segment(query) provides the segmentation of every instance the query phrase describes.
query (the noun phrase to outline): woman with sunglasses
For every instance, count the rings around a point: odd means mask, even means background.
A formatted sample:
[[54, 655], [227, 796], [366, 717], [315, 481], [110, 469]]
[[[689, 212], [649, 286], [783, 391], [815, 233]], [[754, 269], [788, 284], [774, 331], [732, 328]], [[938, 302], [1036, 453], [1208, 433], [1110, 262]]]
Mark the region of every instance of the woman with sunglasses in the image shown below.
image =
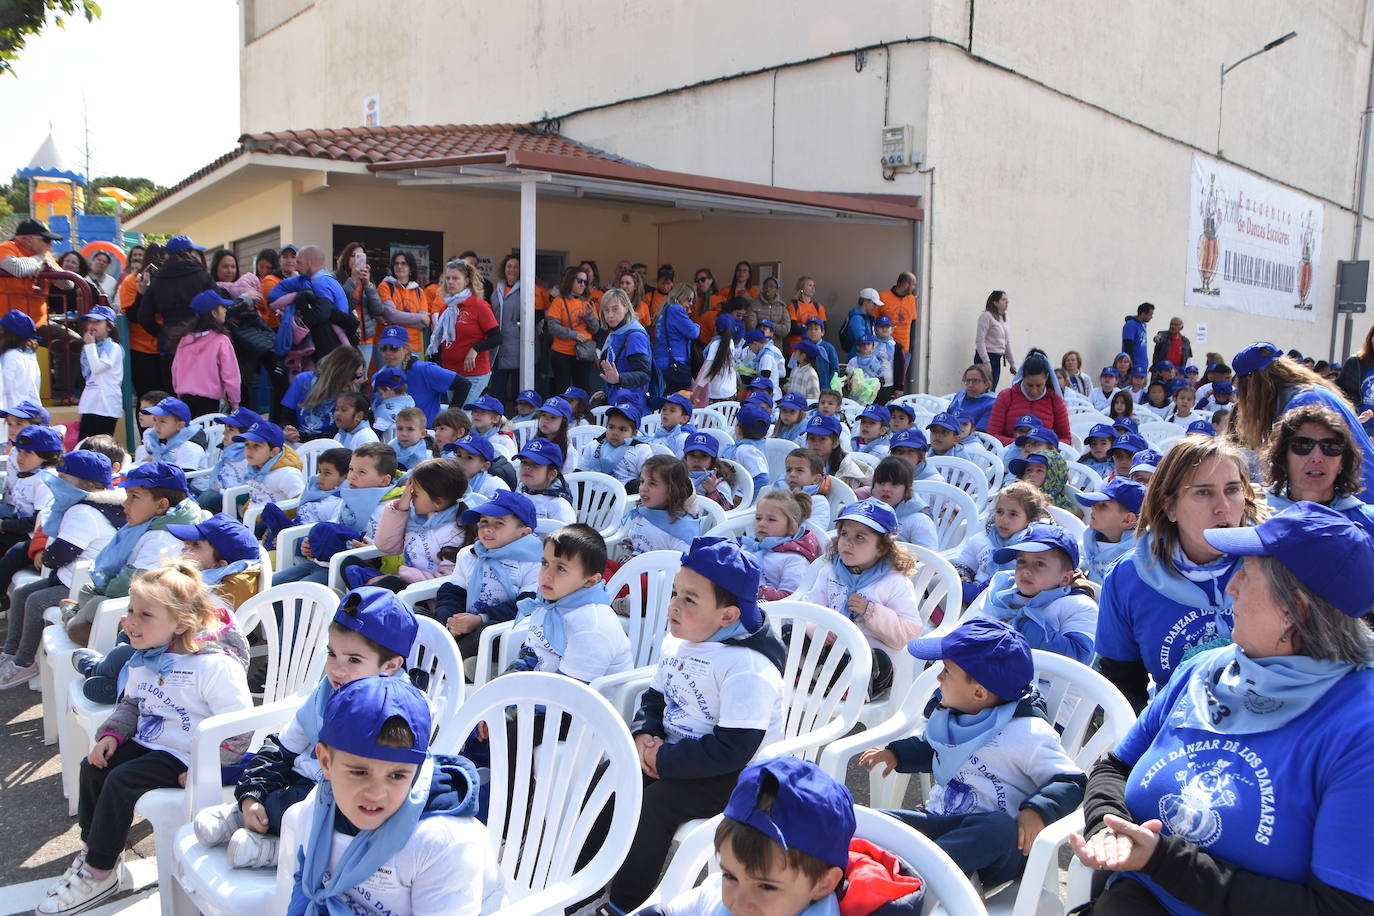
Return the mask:
[[[564, 271], [559, 287], [559, 295], [550, 302], [545, 312], [545, 327], [552, 340], [551, 364], [554, 390], [566, 390], [570, 385], [586, 389], [590, 388], [590, 370], [597, 359], [595, 335], [600, 329], [590, 298], [589, 287], [591, 276], [584, 268], [571, 267]], [[579, 343], [588, 351], [589, 358], [580, 360], [578, 352]]]
[[[383, 320], [378, 324], [407, 327], [410, 340], [410, 349], [415, 352], [422, 351], [423, 329], [430, 326], [431, 314], [422, 288], [417, 281], [418, 273], [413, 256], [407, 251], [398, 251], [393, 256], [389, 275], [376, 287], [383, 306]], [[363, 349], [371, 364], [371, 347]]]
[[1301, 406], [1312, 405], [1326, 407], [1339, 415], [1358, 448], [1362, 486], [1358, 497], [1366, 503], [1374, 502], [1374, 445], [1350, 406], [1333, 383], [1287, 356], [1272, 343], [1262, 341], [1251, 344], [1238, 353], [1233, 362], [1237, 411], [1232, 421], [1232, 428], [1243, 445], [1258, 452], [1263, 449], [1277, 419], [1288, 411]]
[[962, 379], [963, 388], [952, 397], [949, 407], [949, 412], [958, 412], [974, 420], [974, 429], [986, 432], [989, 417], [992, 407], [996, 400], [996, 395], [991, 391], [992, 381], [989, 367], [976, 362], [965, 369]]
[[1374, 509], [1355, 495], [1362, 489], [1357, 447], [1347, 427], [1335, 411], [1316, 405], [1303, 405], [1285, 413], [1271, 433], [1262, 457], [1267, 482], [1266, 499], [1272, 510], [1279, 511], [1297, 502], [1308, 501], [1328, 506], [1374, 534]]

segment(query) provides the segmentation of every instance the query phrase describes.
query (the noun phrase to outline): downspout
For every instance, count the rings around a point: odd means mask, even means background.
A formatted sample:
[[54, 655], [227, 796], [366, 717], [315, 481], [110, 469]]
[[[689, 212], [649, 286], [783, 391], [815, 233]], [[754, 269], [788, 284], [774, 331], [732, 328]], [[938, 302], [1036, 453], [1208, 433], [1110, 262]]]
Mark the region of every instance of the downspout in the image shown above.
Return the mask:
[[[1374, 74], [1374, 44], [1372, 47], [1366, 105], [1363, 112], [1362, 139], [1357, 178], [1356, 211], [1352, 253], [1351, 260], [1359, 260], [1365, 209], [1366, 178], [1368, 169], [1371, 140], [1371, 129], [1374, 125]], [[1340, 323], [1340, 313], [1333, 311], [1330, 362], [1333, 366], [1341, 365], [1350, 352], [1353, 323], [1353, 313], [1345, 313], [1342, 348], [1337, 352], [1336, 348], [1337, 328]]]
[[[935, 173], [935, 166], [923, 169], [917, 168], [918, 174], [929, 175], [929, 185], [927, 198], [924, 202], [924, 232], [927, 249], [927, 266], [925, 272], [925, 294], [924, 305], [926, 316], [925, 323], [924, 360], [922, 390], [928, 390], [930, 383], [930, 364], [933, 347], [933, 334], [930, 326], [933, 319], [932, 302], [933, 280], [933, 265]], [[917, 263], [920, 263], [919, 234], [914, 235], [914, 255]]]

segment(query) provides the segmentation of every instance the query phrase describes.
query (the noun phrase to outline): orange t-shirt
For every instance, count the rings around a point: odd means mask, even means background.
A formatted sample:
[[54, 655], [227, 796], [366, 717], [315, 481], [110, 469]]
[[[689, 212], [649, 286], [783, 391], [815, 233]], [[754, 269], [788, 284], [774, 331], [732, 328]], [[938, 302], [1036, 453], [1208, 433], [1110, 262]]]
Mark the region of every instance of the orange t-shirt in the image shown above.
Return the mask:
[[[793, 321], [803, 325], [811, 318], [817, 318], [823, 321], [827, 321], [825, 308], [819, 302], [814, 300], [808, 304], [798, 299], [794, 299], [788, 306], [789, 317]], [[787, 339], [789, 346], [794, 345], [801, 341], [801, 335], [795, 334], [790, 334]]]
[[[555, 297], [549, 304], [545, 313], [567, 328], [576, 331], [582, 336], [590, 337], [590, 333], [586, 320], [587, 312], [593, 308], [587, 300], [561, 297]], [[552, 337], [552, 351], [574, 357], [576, 350], [575, 343], [572, 339], [561, 337]]]
[[[36, 289], [34, 279], [23, 277], [16, 277], [0, 273], [0, 313], [13, 309], [18, 309], [28, 314], [37, 327], [46, 324], [48, 316], [47, 298], [50, 287], [49, 281], [38, 281]], [[26, 258], [34, 256], [21, 247], [15, 239], [0, 243], [0, 259], [7, 257]]]
[[127, 310], [129, 334], [130, 351], [154, 355], [158, 354], [157, 340], [132, 317], [135, 311], [131, 308], [137, 299], [137, 273], [128, 273], [121, 279], [118, 293], [121, 307]]
[[280, 314], [268, 304], [268, 295], [282, 279], [274, 274], [269, 274], [266, 278], [260, 278], [261, 298], [257, 305], [257, 311], [267, 325], [275, 330], [280, 324]]
[[917, 303], [915, 293], [899, 298], [889, 289], [880, 292], [881, 303], [876, 314], [890, 319], [893, 326], [893, 336], [900, 347], [905, 351], [910, 349], [910, 334], [911, 326], [918, 316]]
[[[383, 301], [390, 300], [398, 311], [413, 313], [430, 311], [425, 301], [425, 291], [417, 288], [408, 289], [383, 281], [378, 288], [378, 294]], [[424, 353], [423, 340], [423, 328], [415, 327], [407, 327], [412, 352], [419, 354]], [[360, 343], [368, 343], [375, 342], [384, 324], [379, 320], [376, 333], [370, 338]], [[445, 303], [439, 298], [441, 312]], [[355, 296], [355, 303], [359, 301], [359, 297]], [[360, 322], [362, 317], [359, 311]]]

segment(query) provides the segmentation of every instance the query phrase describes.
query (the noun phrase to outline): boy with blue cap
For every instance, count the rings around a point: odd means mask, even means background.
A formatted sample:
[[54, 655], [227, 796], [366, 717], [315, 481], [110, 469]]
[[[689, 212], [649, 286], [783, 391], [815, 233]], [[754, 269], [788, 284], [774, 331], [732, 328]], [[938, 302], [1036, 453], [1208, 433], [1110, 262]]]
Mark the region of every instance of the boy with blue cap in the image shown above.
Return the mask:
[[197, 563], [206, 586], [234, 611], [258, 592], [261, 554], [259, 545], [252, 533], [242, 523], [228, 515], [220, 513], [193, 525], [168, 525], [167, 533], [183, 542], [182, 557]]
[[207, 848], [228, 843], [227, 856], [231, 867], [268, 867], [276, 864], [281, 822], [287, 809], [304, 799], [324, 778], [316, 752], [327, 703], [346, 685], [365, 677], [392, 676], [401, 681], [408, 680], [403, 665], [413, 649], [418, 627], [413, 613], [391, 592], [377, 587], [363, 587], [349, 592], [341, 601], [328, 628], [324, 676], [281, 734], [269, 735], [247, 765], [234, 790], [235, 802], [204, 809], [193, 820], [196, 837]]
[[49, 413], [39, 402], [24, 401], [16, 405], [0, 411], [0, 416], [4, 417], [6, 428], [6, 444], [10, 447], [6, 456], [6, 473], [3, 486], [3, 494], [0, 498], [0, 517], [8, 517], [14, 514], [12, 494], [18, 479], [17, 457], [18, 453], [13, 447], [16, 438], [23, 429], [31, 425], [47, 425], [51, 419]]
[[519, 392], [515, 400], [516, 415], [514, 419], [518, 421], [523, 420], [533, 420], [536, 412], [542, 404], [544, 400], [537, 390], [531, 389], [526, 389]]
[[250, 468], [245, 456], [246, 447], [244, 442], [236, 442], [235, 438], [263, 419], [259, 414], [245, 407], [240, 407], [222, 417], [223, 430], [222, 440], [217, 449], [207, 452], [207, 462], [213, 460], [210, 474], [200, 480], [203, 488], [197, 498], [200, 505], [208, 511], [218, 511], [222, 504], [222, 491], [244, 484], [248, 478]]
[[547, 439], [537, 437], [529, 440], [517, 455], [519, 466], [519, 492], [529, 498], [535, 509], [537, 518], [554, 520], [564, 524], [570, 524], [576, 521], [576, 512], [572, 502], [572, 493], [562, 476], [564, 457], [562, 449], [555, 443]]
[[494, 913], [506, 905], [503, 880], [487, 828], [476, 819], [479, 782], [475, 767], [466, 758], [429, 753], [431, 714], [423, 693], [398, 677], [377, 676], [358, 679], [341, 688], [325, 705], [316, 752], [323, 775], [292, 861], [298, 862], [287, 916], [321, 916], [338, 913]]
[[1114, 465], [1110, 455], [1111, 446], [1116, 437], [1115, 429], [1110, 424], [1100, 423], [1091, 427], [1084, 439], [1085, 449], [1078, 462], [1093, 470], [1105, 480], [1111, 475]]
[[172, 463], [186, 471], [198, 470], [204, 465], [205, 449], [193, 439], [199, 430], [189, 426], [192, 417], [188, 406], [182, 401], [174, 397], [165, 397], [152, 407], [142, 408], [138, 414], [152, 418], [151, 428], [145, 430], [141, 443], [135, 454], [135, 464], [155, 461]]
[[510, 488], [503, 480], [489, 473], [496, 455], [491, 439], [478, 433], [473, 432], [442, 448], [442, 457], [453, 457], [468, 477], [468, 494], [475, 494], [489, 500], [502, 492], [509, 492]]
[[806, 397], [795, 391], [790, 391], [777, 402], [778, 418], [773, 426], [771, 438], [784, 439], [804, 446], [804, 431], [806, 427], [808, 403]]
[[1025, 638], [1005, 623], [980, 617], [966, 621], [946, 636], [911, 640], [907, 650], [918, 659], [943, 662], [938, 690], [927, 707], [925, 732], [865, 751], [859, 761], [866, 768], [884, 767], [880, 774], [931, 772], [933, 785], [925, 804], [916, 810], [887, 812], [932, 838], [965, 873], [977, 871], [986, 888], [1019, 877], [1036, 836], [1046, 826], [1076, 809], [1083, 799], [1087, 776], [1065, 752], [1054, 728], [1045, 718], [1045, 706], [1036, 688], [1033, 658]]
[[852, 381], [852, 372], [862, 371], [867, 378], [879, 380], [881, 386], [891, 386], [891, 363], [885, 363], [881, 356], [875, 352], [877, 339], [873, 334], [864, 334], [857, 339], [855, 352], [851, 354], [846, 367]]
[[0, 521], [0, 546], [14, 550], [22, 544], [25, 550], [39, 522], [39, 513], [47, 509], [54, 498], [50, 488], [51, 470], [62, 458], [62, 440], [57, 431], [47, 426], [30, 426], [21, 430], [15, 438], [12, 450], [15, 456], [16, 481], [9, 496], [14, 515]]
[[80, 366], [84, 383], [78, 405], [80, 418], [79, 438], [101, 434], [114, 435], [119, 417], [123, 416], [123, 394], [124, 352], [118, 341], [116, 330], [117, 317], [113, 309], [105, 305], [95, 305], [81, 319], [82, 343]]
[[1108, 410], [1111, 398], [1122, 381], [1118, 370], [1112, 366], [1102, 368], [1099, 378], [1099, 386], [1091, 391], [1088, 396], [1091, 403], [1099, 412], [1105, 414]]
[[688, 436], [683, 447], [683, 458], [695, 494], [714, 501], [727, 511], [735, 507], [733, 479], [730, 468], [719, 461], [721, 448], [719, 439], [707, 432], [699, 431]]
[[245, 482], [249, 488], [247, 506], [260, 509], [268, 503], [277, 503], [299, 498], [306, 488], [301, 459], [294, 449], [286, 444], [283, 429], [267, 420], [259, 420], [243, 433], [233, 437], [233, 443], [243, 443], [245, 447], [245, 460], [248, 466]]
[[666, 446], [675, 454], [681, 454], [687, 437], [697, 431], [690, 421], [693, 411], [690, 399], [680, 392], [666, 394], [659, 408], [659, 425], [650, 438], [652, 442]]
[[735, 442], [733, 449], [727, 448], [722, 456], [740, 464], [753, 481], [755, 495], [761, 493], [768, 483], [769, 477], [767, 458], [762, 444], [772, 423], [771, 410], [756, 403], [746, 403], [737, 412], [735, 418]]
[[621, 394], [616, 402], [605, 411], [602, 421], [606, 431], [583, 446], [578, 461], [579, 470], [597, 472], [611, 476], [624, 485], [629, 493], [637, 492], [640, 471], [644, 462], [654, 453], [650, 445], [636, 438], [642, 413], [630, 394]]
[[1082, 537], [1079, 565], [1090, 581], [1101, 585], [1109, 569], [1123, 556], [1127, 555], [1134, 549], [1137, 520], [1145, 497], [1145, 486], [1123, 477], [1117, 477], [1107, 482], [1099, 492], [1075, 494], [1079, 503], [1090, 510], [1089, 524]]
[[890, 453], [892, 436], [889, 429], [890, 413], [885, 406], [870, 404], [858, 415], [858, 434], [852, 438], [853, 451], [869, 454], [880, 459], [886, 457]]
[[40, 336], [31, 317], [19, 309], [11, 309], [0, 318], [0, 342], [5, 347], [0, 354], [0, 377], [3, 381], [0, 392], [7, 406], [26, 400], [41, 402], [40, 373], [36, 357], [37, 342]]
[[1128, 478], [1143, 486], [1148, 487], [1162, 459], [1162, 455], [1154, 449], [1144, 449], [1133, 456]]
[[[631, 728], [646, 779], [639, 824], [628, 856], [611, 883], [604, 913], [626, 914], [642, 903], [654, 889], [676, 830], [688, 820], [713, 816], [723, 810], [741, 774], [760, 747], [781, 734], [781, 676], [787, 652], [771, 631], [757, 602], [759, 566], [733, 539], [703, 535], [693, 540], [676, 575], [668, 610], [670, 632], [663, 639], [655, 674], [639, 705]], [[588, 844], [592, 846], [610, 819], [604, 815]]]
[[373, 427], [381, 439], [394, 428], [397, 415], [401, 410], [417, 407], [413, 397], [407, 393], [407, 380], [405, 372], [398, 368], [387, 367], [380, 370], [373, 376]]
[[822, 391], [831, 387], [840, 370], [840, 361], [837, 350], [829, 341], [825, 340], [826, 322], [818, 317], [810, 317], [804, 325], [805, 340], [813, 344], [819, 350], [814, 365]]
[[1129, 432], [1118, 435], [1113, 441], [1108, 453], [1113, 465], [1109, 479], [1118, 477], [1129, 479], [1136, 454], [1149, 450], [1149, 444], [1138, 433]]
[[936, 414], [927, 426], [931, 454], [940, 457], [955, 457], [967, 459], [967, 454], [960, 442], [961, 422], [957, 415], [947, 411]]
[[483, 394], [474, 401], [466, 404], [463, 409], [468, 412], [473, 426], [473, 432], [490, 440], [502, 434], [505, 423], [504, 406], [497, 398], [489, 394]]
[[642, 916], [715, 916], [722, 913], [779, 916], [871, 916], [919, 916], [925, 892], [921, 878], [898, 857], [863, 840], [855, 840], [854, 800], [848, 789], [812, 763], [790, 756], [750, 764], [741, 774], [713, 840], [722, 871], [674, 900], [641, 910]]

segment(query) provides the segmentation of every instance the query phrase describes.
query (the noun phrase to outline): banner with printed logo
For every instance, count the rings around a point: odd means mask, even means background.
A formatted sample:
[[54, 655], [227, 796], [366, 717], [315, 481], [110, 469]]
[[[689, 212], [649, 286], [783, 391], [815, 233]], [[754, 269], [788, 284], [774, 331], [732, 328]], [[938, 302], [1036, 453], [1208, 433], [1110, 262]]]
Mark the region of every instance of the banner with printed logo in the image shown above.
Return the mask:
[[1195, 154], [1191, 180], [1187, 274], [1184, 299], [1188, 305], [1311, 322], [1315, 320], [1314, 301], [1322, 240], [1323, 208], [1318, 201], [1203, 156]]

